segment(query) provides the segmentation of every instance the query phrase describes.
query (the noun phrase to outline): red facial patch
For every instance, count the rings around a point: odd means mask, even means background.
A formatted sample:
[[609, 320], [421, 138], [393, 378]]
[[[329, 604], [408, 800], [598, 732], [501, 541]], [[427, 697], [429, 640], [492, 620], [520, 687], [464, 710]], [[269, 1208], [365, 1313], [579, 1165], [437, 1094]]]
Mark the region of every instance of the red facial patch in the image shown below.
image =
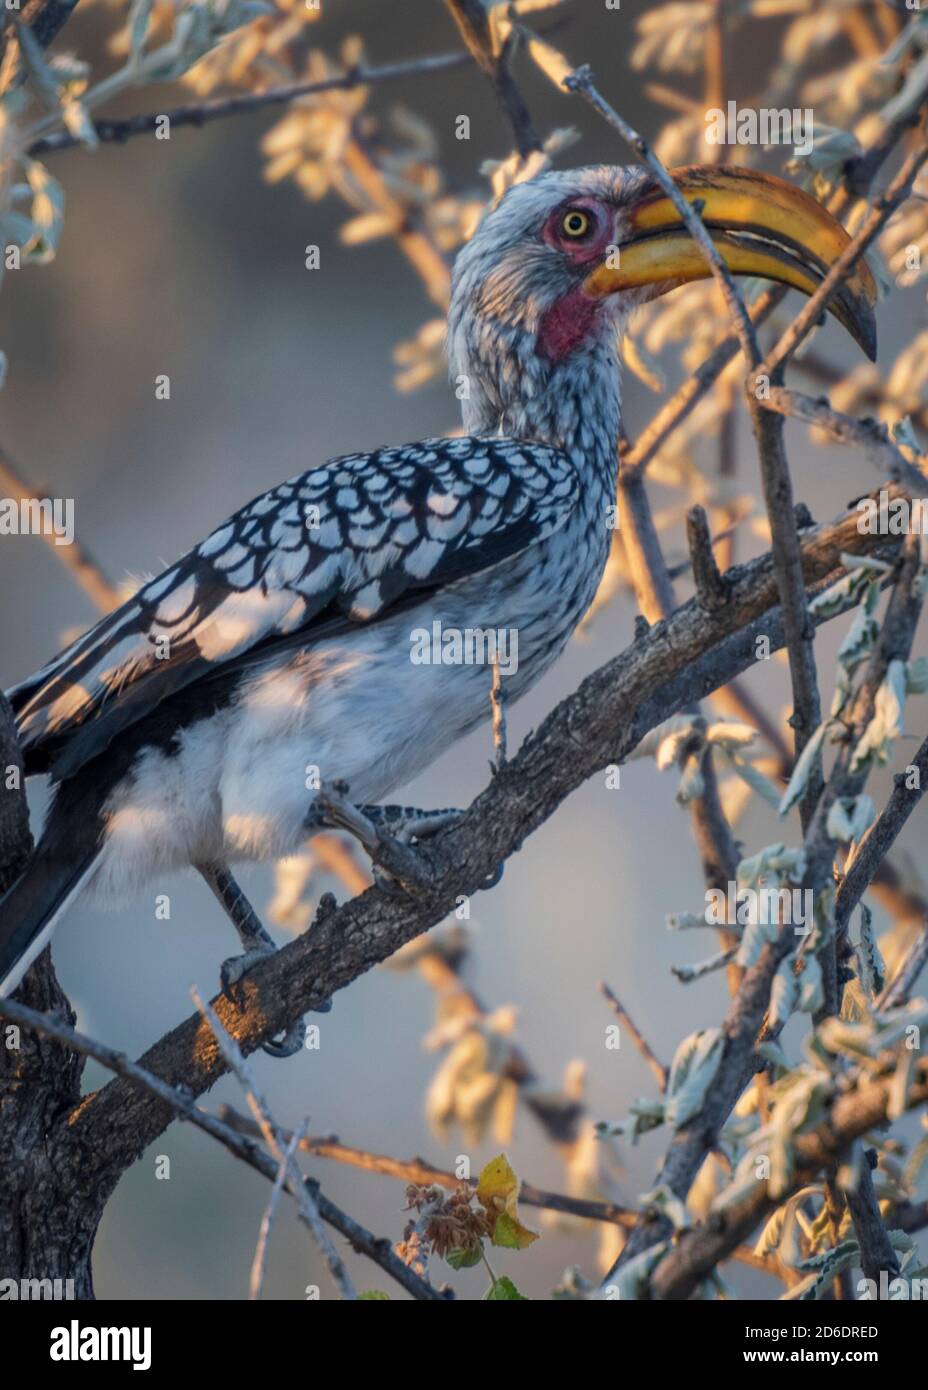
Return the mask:
[[541, 322], [537, 338], [537, 346], [540, 354], [555, 363], [562, 361], [574, 351], [587, 337], [600, 307], [599, 301], [591, 298], [584, 293], [582, 286], [578, 285], [559, 300], [547, 311]]
[[[578, 271], [597, 263], [603, 256], [614, 235], [614, 213], [606, 204], [594, 198], [580, 197], [567, 200], [550, 215], [542, 231], [542, 240], [567, 260]], [[587, 337], [599, 311], [599, 302], [587, 296], [579, 283], [550, 308], [541, 321], [537, 341], [538, 352], [553, 362], [559, 362], [571, 354]], [[564, 215], [580, 210], [589, 218], [589, 230], [584, 236], [570, 237], [564, 229]]]

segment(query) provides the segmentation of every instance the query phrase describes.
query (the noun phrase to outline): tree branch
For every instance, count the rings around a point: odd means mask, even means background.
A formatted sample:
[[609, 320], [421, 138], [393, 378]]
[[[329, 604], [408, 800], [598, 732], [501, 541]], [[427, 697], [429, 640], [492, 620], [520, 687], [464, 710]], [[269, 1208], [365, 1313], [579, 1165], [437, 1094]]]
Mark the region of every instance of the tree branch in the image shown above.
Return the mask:
[[482, 0], [445, 0], [446, 5], [472, 58], [492, 82], [499, 103], [513, 130], [519, 155], [523, 158], [542, 148], [529, 111], [509, 68], [508, 52], [494, 53], [487, 10]]
[[[279, 85], [262, 91], [241, 93], [207, 101], [186, 104], [158, 112], [145, 113], [120, 119], [94, 121], [94, 128], [100, 143], [124, 143], [137, 135], [153, 133], [166, 118], [172, 132], [177, 128], [188, 126], [200, 128], [217, 120], [291, 102], [303, 97], [383, 83], [415, 76], [429, 76], [465, 66], [470, 62], [470, 54], [455, 52], [410, 59], [380, 66], [356, 66], [339, 75], [319, 80]], [[80, 138], [67, 131], [59, 131], [34, 141], [28, 152], [31, 157], [72, 148], [82, 144]]]
[[[374, 888], [344, 905], [250, 972], [243, 984], [241, 1007], [219, 997], [212, 1006], [245, 1055], [451, 912], [461, 892], [473, 894], [585, 778], [610, 763], [624, 760], [646, 732], [686, 705], [755, 662], [754, 625], [759, 619], [777, 644], [776, 583], [769, 554], [730, 571], [730, 603], [710, 619], [694, 601], [685, 605], [589, 678], [540, 725], [453, 828], [418, 848], [432, 886], [427, 892], [403, 902]], [[79, 1147], [101, 1208], [123, 1171], [171, 1121], [174, 1109], [162, 1100], [141, 1093], [133, 1082], [119, 1078], [82, 1100], [61, 1121], [53, 1142]], [[226, 1068], [212, 1034], [197, 1014], [174, 1028], [145, 1054], [139, 1065], [173, 1087], [184, 1085], [193, 1097], [210, 1088]], [[803, 551], [806, 579], [813, 583], [841, 573], [841, 554], [887, 549], [887, 538], [860, 534], [856, 508], [832, 524], [805, 533]]]
[[[908, 765], [918, 773], [915, 779], [909, 778], [906, 773], [897, 773], [894, 779], [894, 788], [884, 809], [859, 842], [853, 857], [845, 867], [844, 877], [836, 895], [836, 926], [840, 931], [845, 928], [854, 909], [873, 880], [880, 865], [885, 858], [906, 822], [928, 787], [928, 738]], [[908, 785], [914, 779], [917, 785]]]
[[[71, 1054], [91, 1057], [132, 1085], [154, 1096], [178, 1118], [186, 1119], [221, 1143], [237, 1157], [272, 1182], [276, 1181], [279, 1164], [273, 1160], [248, 1137], [244, 1137], [231, 1126], [200, 1109], [186, 1089], [174, 1089], [127, 1058], [124, 1054], [80, 1033], [53, 1015], [39, 1012], [11, 999], [1, 999], [0, 1014], [18, 1023], [25, 1031], [54, 1040]], [[312, 1196], [324, 1220], [348, 1239], [355, 1249], [369, 1257], [417, 1299], [442, 1300], [448, 1295], [436, 1290], [403, 1263], [393, 1251], [391, 1243], [368, 1232], [313, 1186]]]
[[[886, 1123], [890, 1101], [891, 1077], [860, 1078], [854, 1090], [834, 1096], [827, 1119], [811, 1133], [795, 1136], [794, 1171], [787, 1190], [771, 1197], [766, 1180], [757, 1184], [757, 1190], [733, 1206], [712, 1216], [707, 1222], [682, 1235], [678, 1243], [659, 1262], [650, 1280], [652, 1298], [665, 1299], [687, 1299], [706, 1275], [735, 1248], [784, 1200], [814, 1179], [821, 1170], [830, 1168], [854, 1140]], [[921, 1061], [908, 1093], [907, 1110], [928, 1103], [928, 1061]]]

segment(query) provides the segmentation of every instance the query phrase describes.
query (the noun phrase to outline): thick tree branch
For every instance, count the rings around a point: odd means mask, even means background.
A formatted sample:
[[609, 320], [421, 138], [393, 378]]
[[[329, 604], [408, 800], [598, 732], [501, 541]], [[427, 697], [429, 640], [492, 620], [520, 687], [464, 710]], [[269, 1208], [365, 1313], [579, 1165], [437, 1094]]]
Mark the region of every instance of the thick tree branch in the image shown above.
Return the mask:
[[[241, 1009], [221, 998], [214, 1001], [215, 1012], [246, 1054], [444, 917], [454, 907], [460, 893], [473, 893], [585, 778], [610, 763], [622, 761], [652, 727], [754, 663], [758, 624], [777, 642], [776, 583], [769, 554], [729, 572], [731, 602], [710, 619], [695, 601], [687, 604], [582, 683], [524, 743], [455, 827], [419, 848], [432, 887], [405, 903], [373, 888], [332, 913], [247, 975]], [[119, 1079], [82, 1100], [60, 1125], [56, 1142], [81, 1146], [101, 1206], [122, 1172], [172, 1120], [171, 1106], [141, 1093], [130, 1081]], [[169, 1032], [144, 1055], [139, 1064], [172, 1086], [185, 1085], [193, 1097], [205, 1092], [226, 1068], [210, 1032], [196, 1015]], [[805, 533], [803, 551], [806, 580], [813, 584], [840, 573], [842, 552], [865, 553], [893, 547], [894, 540], [860, 533], [856, 508], [833, 524]]]
[[[90, 1057], [143, 1091], [155, 1097], [179, 1118], [187, 1120], [219, 1142], [237, 1157], [272, 1182], [276, 1182], [279, 1165], [249, 1137], [245, 1137], [234, 1127], [199, 1108], [185, 1088], [173, 1088], [128, 1059], [124, 1054], [80, 1033], [62, 1019], [51, 1014], [38, 1012], [16, 1000], [0, 1000], [0, 1015], [16, 1022], [25, 1032], [55, 1041], [71, 1057]], [[372, 1235], [321, 1193], [316, 1184], [311, 1184], [311, 1196], [324, 1220], [348, 1239], [355, 1249], [369, 1257], [417, 1299], [438, 1300], [446, 1297], [408, 1268], [395, 1254], [389, 1241]]]

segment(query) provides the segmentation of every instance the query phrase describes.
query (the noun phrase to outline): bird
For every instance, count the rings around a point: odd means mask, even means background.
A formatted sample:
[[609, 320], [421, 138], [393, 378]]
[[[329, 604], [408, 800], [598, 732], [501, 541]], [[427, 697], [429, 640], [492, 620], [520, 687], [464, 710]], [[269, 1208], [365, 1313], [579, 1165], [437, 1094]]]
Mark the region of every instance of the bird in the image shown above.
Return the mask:
[[[711, 271], [674, 204], [647, 167], [600, 166], [545, 172], [507, 189], [456, 256], [447, 326], [449, 375], [461, 404], [463, 433], [319, 461], [250, 502], [9, 694], [28, 775], [48, 775], [54, 790], [44, 828], [21, 876], [0, 901], [0, 997], [12, 993], [78, 894], [102, 903], [126, 900], [159, 875], [192, 866], [204, 877], [238, 931], [244, 954], [223, 966], [223, 984], [232, 986], [274, 944], [232, 873], [232, 865], [289, 856], [325, 823], [381, 825], [415, 841], [454, 817], [383, 802], [493, 712], [487, 652], [510, 636], [503, 691], [508, 705], [529, 690], [557, 658], [594, 598], [612, 540], [621, 430], [620, 341], [635, 308]], [[691, 166], [671, 172], [678, 190], [697, 207], [731, 274], [764, 277], [811, 294], [849, 239], [843, 228], [811, 195], [772, 175], [740, 168]], [[871, 358], [875, 355], [874, 282], [863, 260], [831, 301], [830, 310]], [[300, 1044], [297, 1025], [268, 1049], [287, 1056]]]

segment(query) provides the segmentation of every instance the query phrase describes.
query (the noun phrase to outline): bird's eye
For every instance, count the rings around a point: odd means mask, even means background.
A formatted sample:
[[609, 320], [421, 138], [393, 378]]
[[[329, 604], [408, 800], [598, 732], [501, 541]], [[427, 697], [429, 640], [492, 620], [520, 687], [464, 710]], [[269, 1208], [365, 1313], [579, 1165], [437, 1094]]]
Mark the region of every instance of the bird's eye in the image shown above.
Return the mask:
[[579, 208], [571, 208], [564, 213], [561, 223], [562, 234], [571, 239], [579, 239], [588, 234], [592, 224], [591, 216], [584, 210]]

